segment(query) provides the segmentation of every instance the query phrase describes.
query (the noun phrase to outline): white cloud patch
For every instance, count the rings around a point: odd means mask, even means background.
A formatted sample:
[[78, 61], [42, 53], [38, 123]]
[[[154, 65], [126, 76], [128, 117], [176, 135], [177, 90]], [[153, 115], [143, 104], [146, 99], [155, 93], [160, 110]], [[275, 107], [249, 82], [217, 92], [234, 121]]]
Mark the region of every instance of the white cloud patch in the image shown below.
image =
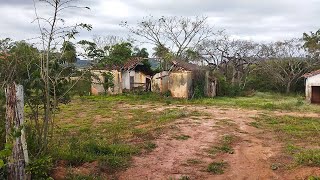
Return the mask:
[[[314, 31], [320, 28], [319, 24], [320, 10], [320, 0], [308, 0], [304, 1], [298, 0], [270, 0], [266, 1], [250, 0], [165, 0], [80, 0], [78, 6], [89, 6], [92, 10], [75, 9], [69, 10], [63, 14], [67, 24], [73, 24], [82, 22], [92, 24], [94, 29], [90, 32], [83, 32], [79, 39], [88, 39], [93, 35], [114, 35], [127, 36], [128, 31], [119, 25], [122, 21], [126, 21], [131, 24], [135, 24], [145, 16], [151, 15], [156, 16], [187, 16], [192, 17], [198, 15], [203, 15], [208, 16], [208, 23], [218, 29], [224, 29], [234, 38], [246, 39], [258, 41], [267, 41], [280, 40], [295, 37], [301, 37], [303, 32]], [[31, 23], [34, 18], [33, 0], [0, 0], [0, 23], [2, 28], [0, 28], [0, 38], [10, 37], [16, 40], [27, 39], [38, 35], [37, 23]], [[40, 14], [47, 15], [50, 11], [49, 7], [45, 7], [38, 4], [38, 10]]]

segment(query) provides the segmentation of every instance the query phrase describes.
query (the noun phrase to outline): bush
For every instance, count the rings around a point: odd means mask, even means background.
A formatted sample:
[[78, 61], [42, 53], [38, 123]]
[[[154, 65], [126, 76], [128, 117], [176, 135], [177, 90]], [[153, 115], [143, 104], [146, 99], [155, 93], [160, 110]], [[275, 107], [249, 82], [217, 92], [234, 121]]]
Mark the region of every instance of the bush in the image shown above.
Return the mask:
[[71, 92], [72, 95], [76, 95], [81, 96], [90, 95], [91, 91], [91, 81], [89, 80], [79, 80], [72, 89]]
[[241, 95], [242, 91], [243, 92], [241, 88], [240, 89], [239, 85], [232, 85], [232, 84], [227, 82], [223, 77], [218, 77], [218, 86], [217, 95], [220, 96], [228, 96], [232, 97]]
[[49, 175], [48, 175], [51, 170], [53, 166], [52, 158], [49, 156], [44, 156], [40, 157], [31, 161], [28, 165], [27, 168], [27, 172], [31, 173], [32, 179], [46, 180], [51, 179]]

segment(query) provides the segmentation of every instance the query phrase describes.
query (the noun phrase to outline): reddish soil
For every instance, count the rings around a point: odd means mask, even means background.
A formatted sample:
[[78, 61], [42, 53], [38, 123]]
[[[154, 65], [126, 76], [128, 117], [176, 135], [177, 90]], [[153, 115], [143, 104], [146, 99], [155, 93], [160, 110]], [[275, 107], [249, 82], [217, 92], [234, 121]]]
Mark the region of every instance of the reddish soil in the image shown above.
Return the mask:
[[[295, 167], [290, 169], [287, 165], [292, 163], [292, 159], [283, 153], [283, 144], [278, 141], [275, 135], [271, 132], [253, 127], [249, 125], [261, 112], [254, 110], [248, 110], [229, 108], [221, 109], [214, 107], [202, 107], [187, 105], [189, 106], [172, 106], [162, 107], [158, 109], [153, 107], [151, 111], [162, 111], [169, 108], [186, 108], [193, 111], [204, 112], [201, 116], [180, 119], [170, 124], [168, 130], [154, 141], [158, 145], [152, 152], [133, 157], [132, 165], [124, 171], [118, 172], [114, 177], [121, 180], [138, 180], [179, 179], [186, 176], [192, 179], [219, 179], [217, 180], [237, 179], [305, 179], [309, 176], [320, 176], [320, 168], [304, 167]], [[210, 155], [208, 151], [211, 147], [217, 145], [222, 136], [227, 134], [236, 136], [237, 141], [232, 144], [234, 150], [234, 154], [222, 153], [214, 155]], [[229, 164], [222, 175], [217, 175], [207, 172], [207, 168], [210, 163], [222, 161]], [[86, 164], [71, 171], [78, 172], [82, 174], [86, 174], [94, 172], [95, 165]], [[295, 115], [313, 117], [318, 117], [318, 114], [309, 114], [278, 112], [274, 112], [273, 115]], [[66, 174], [66, 170], [58, 166], [55, 176], [59, 179]], [[174, 137], [186, 135], [191, 137], [183, 141]], [[137, 108], [145, 108], [149, 105], [142, 105]], [[132, 108], [129, 104], [125, 108]], [[96, 120], [101, 119], [97, 117]]]
[[[284, 166], [289, 160], [282, 152], [282, 145], [271, 132], [264, 131], [248, 125], [250, 122], [254, 121], [252, 118], [258, 115], [259, 111], [235, 109], [216, 109], [212, 108], [187, 106], [188, 109], [203, 112], [208, 117], [182, 119], [173, 123], [173, 128], [156, 140], [157, 148], [152, 152], [145, 155], [133, 158], [133, 163], [131, 167], [125, 171], [118, 174], [119, 180], [124, 180], [129, 179], [133, 180], [166, 179], [178, 179], [186, 176], [192, 179], [257, 179], [304, 179], [309, 176], [314, 175], [320, 176], [320, 169], [311, 167], [297, 168], [293, 170], [288, 170]], [[227, 134], [232, 134], [238, 137], [239, 140], [234, 144], [234, 154], [221, 153], [215, 156], [209, 155], [208, 149], [217, 143], [221, 137]], [[229, 163], [223, 175], [215, 175], [206, 171], [208, 164], [216, 161], [221, 161]], [[187, 135], [191, 137], [186, 140], [178, 140], [172, 137], [177, 135]], [[190, 164], [190, 160], [197, 160], [198, 163]], [[278, 111], [275, 115], [282, 115]], [[271, 169], [276, 166], [276, 170]], [[311, 115], [313, 117], [318, 115]]]

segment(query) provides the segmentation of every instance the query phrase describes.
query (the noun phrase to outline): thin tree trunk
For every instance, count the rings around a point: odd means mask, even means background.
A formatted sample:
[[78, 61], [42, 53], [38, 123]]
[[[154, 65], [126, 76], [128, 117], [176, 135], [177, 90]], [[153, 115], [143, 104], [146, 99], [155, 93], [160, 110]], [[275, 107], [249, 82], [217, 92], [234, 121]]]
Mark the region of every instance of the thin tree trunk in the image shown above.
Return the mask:
[[31, 178], [26, 172], [26, 165], [28, 164], [29, 160], [26, 141], [24, 128], [23, 123], [24, 125], [24, 118], [23, 114], [24, 110], [23, 91], [23, 87], [20, 85], [17, 86], [14, 82], [7, 87], [6, 92], [6, 143], [13, 143], [12, 156], [8, 160], [8, 180], [26, 180]]
[[289, 94], [291, 89], [291, 81], [287, 83], [286, 89], [286, 93]]

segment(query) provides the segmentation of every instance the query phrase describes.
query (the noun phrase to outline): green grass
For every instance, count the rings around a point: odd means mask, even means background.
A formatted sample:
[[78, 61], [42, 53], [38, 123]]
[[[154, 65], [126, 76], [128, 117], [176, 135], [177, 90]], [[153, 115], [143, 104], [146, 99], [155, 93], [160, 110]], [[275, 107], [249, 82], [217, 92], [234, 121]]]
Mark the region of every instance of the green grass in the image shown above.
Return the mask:
[[281, 139], [288, 143], [307, 143], [307, 145], [313, 145], [320, 146], [320, 119], [318, 118], [305, 117], [283, 116], [273, 116], [263, 115], [257, 118], [257, 122], [255, 124], [258, 126], [265, 126], [274, 130], [275, 130]]
[[151, 151], [156, 148], [157, 148], [157, 144], [156, 144], [152, 142], [149, 141], [145, 142], [143, 146], [146, 151]]
[[232, 145], [235, 141], [236, 137], [233, 135], [224, 135], [219, 142], [217, 146], [213, 146], [209, 151], [209, 154], [216, 155], [218, 153], [223, 153], [234, 154], [234, 148], [233, 150]]
[[226, 169], [228, 164], [225, 162], [213, 162], [209, 164], [207, 168], [207, 171], [213, 174], [223, 174], [225, 170]]
[[295, 159], [298, 164], [310, 166], [320, 167], [320, 149], [304, 149], [294, 155]]
[[302, 96], [298, 95], [287, 95], [271, 93], [263, 93], [257, 92], [254, 96], [246, 97], [216, 97], [212, 99], [208, 98], [200, 99], [196, 100], [192, 100], [191, 103], [198, 104], [213, 105], [221, 107], [238, 107], [247, 109], [251, 109], [274, 110], [297, 111], [320, 112], [320, 108], [316, 105], [311, 105], [306, 102]]
[[[105, 169], [110, 172], [127, 167], [130, 163], [132, 155], [152, 151], [156, 146], [152, 141], [162, 133], [167, 124], [179, 118], [203, 116], [203, 113], [179, 108], [179, 106], [188, 105], [193, 105], [218, 106], [221, 108], [233, 107], [251, 109], [276, 110], [284, 110], [314, 112], [320, 112], [320, 107], [304, 103], [303, 98], [299, 96], [284, 96], [279, 94], [259, 93], [251, 97], [238, 97], [234, 98], [228, 97], [207, 98], [192, 100], [175, 99], [150, 93], [140, 95], [136, 94], [126, 94], [114, 96], [94, 96], [80, 97], [73, 99], [71, 103], [67, 105], [62, 105], [55, 117], [55, 127], [54, 138], [50, 145], [50, 153], [54, 160], [64, 160], [73, 166], [77, 166], [87, 162], [98, 161], [100, 168]], [[281, 119], [264, 119], [268, 117], [263, 117], [266, 125], [275, 129], [289, 139], [293, 144], [301, 138], [313, 145], [319, 145], [319, 132], [314, 127], [319, 127], [320, 123], [318, 119], [285, 117]], [[231, 144], [227, 139], [223, 140], [215, 148], [215, 152], [234, 153]], [[158, 107], [165, 107], [168, 109], [151, 111]], [[183, 140], [190, 138], [186, 136], [182, 136], [177, 138]], [[258, 121], [253, 126], [261, 126], [262, 122]], [[228, 120], [220, 123], [225, 123], [232, 125]]]
[[307, 180], [320, 180], [320, 177], [318, 176], [310, 176], [310, 178], [309, 176]]
[[286, 144], [284, 151], [288, 154], [294, 158], [296, 164], [309, 166], [313, 166], [320, 167], [320, 140], [320, 119], [318, 118], [303, 117], [283, 116], [273, 116], [261, 115], [257, 120], [255, 124], [259, 127], [270, 129], [276, 133], [280, 140]]
[[112, 101], [117, 101], [130, 102], [131, 104], [152, 103], [160, 103], [167, 106], [170, 105], [188, 104], [209, 105], [223, 107], [236, 107], [248, 109], [273, 110], [297, 111], [310, 112], [320, 112], [320, 107], [316, 105], [312, 105], [306, 102], [302, 95], [287, 95], [275, 93], [268, 93], [256, 92], [254, 96], [234, 97], [225, 97], [205, 98], [189, 100], [183, 99], [175, 99], [168, 97], [164, 97], [160, 95], [151, 93], [147, 93], [139, 95], [137, 94], [128, 94], [113, 96], [95, 96], [83, 97], [81, 98], [97, 101], [101, 100]]
[[[167, 128], [167, 124], [176, 119], [197, 115], [196, 111], [189, 111], [185, 109], [173, 108], [169, 108], [164, 110], [154, 111], [150, 111], [149, 104], [144, 107], [136, 107], [136, 105], [147, 104], [142, 95], [142, 99], [137, 101], [130, 100], [124, 95], [122, 96], [109, 96], [83, 97], [73, 100], [70, 104], [61, 106], [58, 114], [56, 114], [54, 138], [50, 145], [50, 154], [55, 161], [60, 160], [64, 160], [71, 166], [80, 166], [84, 163], [97, 161], [100, 169], [112, 173], [118, 170], [128, 167], [130, 163], [132, 155], [151, 151], [158, 146], [152, 141]], [[129, 98], [134, 98], [134, 95], [130, 95]], [[153, 105], [154, 107], [166, 105], [159, 105]]]

